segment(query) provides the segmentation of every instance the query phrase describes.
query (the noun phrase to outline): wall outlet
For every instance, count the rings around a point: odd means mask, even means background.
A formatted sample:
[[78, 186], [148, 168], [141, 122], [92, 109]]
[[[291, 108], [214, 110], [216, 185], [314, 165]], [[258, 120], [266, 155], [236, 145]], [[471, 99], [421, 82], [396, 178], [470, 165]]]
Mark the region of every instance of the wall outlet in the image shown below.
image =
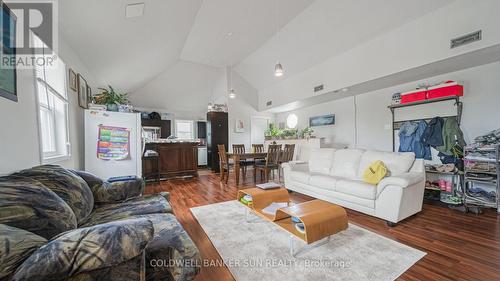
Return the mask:
[[385, 130], [390, 130], [391, 129], [391, 125], [389, 124], [385, 124], [384, 127]]

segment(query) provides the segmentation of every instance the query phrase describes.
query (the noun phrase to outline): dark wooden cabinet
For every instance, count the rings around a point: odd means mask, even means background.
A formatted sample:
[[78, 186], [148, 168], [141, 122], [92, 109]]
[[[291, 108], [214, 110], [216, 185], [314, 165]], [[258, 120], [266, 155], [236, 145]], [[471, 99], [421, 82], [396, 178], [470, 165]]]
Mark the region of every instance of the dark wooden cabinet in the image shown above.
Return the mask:
[[144, 127], [160, 127], [161, 129], [161, 138], [168, 138], [171, 134], [171, 121], [169, 120], [165, 120], [147, 119], [142, 119], [140, 124]]
[[217, 145], [224, 144], [227, 150], [228, 146], [228, 113], [224, 112], [208, 112], [207, 115], [207, 122], [206, 126], [207, 134], [207, 155], [208, 167], [214, 172], [218, 173], [220, 169], [219, 165], [219, 161], [218, 150]]
[[[198, 148], [197, 143], [156, 143], [152, 144], [148, 144], [145, 146], [149, 149], [155, 148], [154, 150], [159, 153], [159, 164], [160, 174], [162, 178], [169, 178], [179, 176], [197, 176], [198, 162]], [[155, 165], [153, 164], [143, 164], [143, 175], [147, 175], [154, 173]]]
[[206, 139], [207, 137], [207, 132], [206, 127], [207, 129], [207, 124], [208, 123], [199, 121], [198, 123], [197, 121], [197, 138], [200, 139]]

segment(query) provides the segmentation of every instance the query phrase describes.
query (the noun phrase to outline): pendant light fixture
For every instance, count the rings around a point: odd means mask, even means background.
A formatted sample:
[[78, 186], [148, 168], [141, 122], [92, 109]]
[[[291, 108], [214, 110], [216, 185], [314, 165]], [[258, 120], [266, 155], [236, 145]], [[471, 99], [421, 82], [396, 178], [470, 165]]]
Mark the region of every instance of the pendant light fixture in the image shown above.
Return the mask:
[[234, 89], [233, 90], [232, 79], [233, 78], [232, 71], [232, 65], [228, 68], [230, 68], [229, 79], [230, 88], [229, 93], [229, 98], [234, 99], [236, 98], [236, 93]]
[[[278, 0], [275, 0], [275, 14], [276, 34], [276, 41], [277, 51], [278, 53], [280, 49], [279, 46], [280, 37], [279, 30], [278, 11]], [[284, 75], [283, 67], [280, 62], [279, 60], [278, 60], [275, 66], [275, 69], [274, 74], [276, 77], [280, 77]]]

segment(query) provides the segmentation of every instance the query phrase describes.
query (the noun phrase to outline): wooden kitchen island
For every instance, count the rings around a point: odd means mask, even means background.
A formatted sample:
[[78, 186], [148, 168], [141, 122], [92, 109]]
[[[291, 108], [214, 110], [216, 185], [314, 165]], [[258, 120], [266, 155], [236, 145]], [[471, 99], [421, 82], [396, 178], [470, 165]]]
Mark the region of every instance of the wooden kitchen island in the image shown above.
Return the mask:
[[159, 153], [158, 159], [152, 161], [152, 158], [147, 158], [143, 157], [143, 177], [148, 177], [155, 174], [159, 174], [162, 180], [176, 177], [189, 176], [198, 177], [198, 143], [194, 142], [160, 142], [148, 142], [146, 145], [146, 150], [152, 150]]

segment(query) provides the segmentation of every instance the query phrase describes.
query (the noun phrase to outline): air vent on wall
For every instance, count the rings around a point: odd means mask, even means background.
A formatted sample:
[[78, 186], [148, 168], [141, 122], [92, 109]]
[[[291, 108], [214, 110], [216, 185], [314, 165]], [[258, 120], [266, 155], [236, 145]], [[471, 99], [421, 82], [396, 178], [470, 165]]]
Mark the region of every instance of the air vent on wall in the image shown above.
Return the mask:
[[271, 106], [272, 105], [272, 101], [267, 101], [266, 104], [266, 106]]
[[318, 92], [323, 90], [324, 88], [324, 84], [320, 84], [322, 85], [319, 85], [315, 87], [314, 88], [314, 92]]
[[482, 31], [480, 30], [457, 38], [451, 40], [450, 46], [451, 48], [455, 48], [461, 46], [477, 41], [480, 41], [482, 38]]

